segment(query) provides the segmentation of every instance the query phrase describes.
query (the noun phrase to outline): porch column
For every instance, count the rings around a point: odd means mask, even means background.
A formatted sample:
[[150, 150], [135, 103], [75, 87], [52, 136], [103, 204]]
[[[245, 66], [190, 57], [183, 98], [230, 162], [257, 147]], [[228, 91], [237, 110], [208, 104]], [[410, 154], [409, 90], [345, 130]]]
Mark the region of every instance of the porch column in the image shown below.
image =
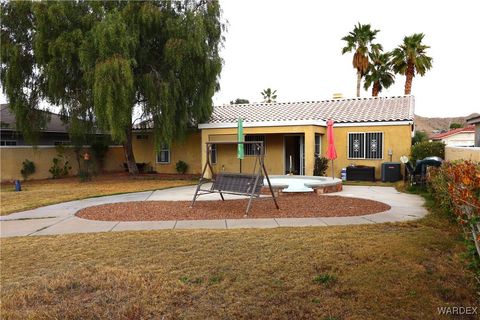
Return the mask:
[[304, 155], [305, 159], [305, 163], [304, 174], [308, 176], [312, 176], [313, 174], [315, 158], [314, 156], [315, 150], [315, 133], [312, 128], [308, 128], [304, 133], [304, 141], [305, 147], [304, 145], [305, 153]]
[[[202, 131], [201, 129], [201, 169], [202, 171], [207, 161], [207, 157], [206, 144], [209, 140], [209, 136], [207, 130], [203, 129]], [[205, 178], [211, 178], [211, 174], [210, 170], [207, 170], [205, 176]]]

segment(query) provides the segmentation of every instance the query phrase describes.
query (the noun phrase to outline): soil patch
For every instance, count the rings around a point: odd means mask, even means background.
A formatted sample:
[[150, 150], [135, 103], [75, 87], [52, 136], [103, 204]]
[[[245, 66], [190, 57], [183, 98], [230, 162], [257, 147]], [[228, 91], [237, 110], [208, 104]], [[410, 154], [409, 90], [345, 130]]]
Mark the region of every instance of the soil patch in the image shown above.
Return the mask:
[[145, 201], [116, 203], [89, 207], [76, 212], [77, 216], [86, 219], [108, 221], [146, 221], [224, 219], [297, 217], [333, 217], [365, 215], [389, 210], [390, 206], [381, 202], [370, 200], [337, 196], [299, 195], [277, 198], [281, 210], [276, 209], [271, 198], [264, 198], [254, 201], [248, 215], [244, 216], [248, 200], [244, 199], [238, 200], [214, 201], [197, 201], [192, 209], [190, 201]]

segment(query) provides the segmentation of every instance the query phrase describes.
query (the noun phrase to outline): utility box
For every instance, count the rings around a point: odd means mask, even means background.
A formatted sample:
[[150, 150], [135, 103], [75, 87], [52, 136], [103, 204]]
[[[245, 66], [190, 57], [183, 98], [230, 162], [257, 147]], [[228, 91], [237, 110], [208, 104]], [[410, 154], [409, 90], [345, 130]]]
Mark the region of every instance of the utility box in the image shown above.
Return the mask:
[[347, 181], [375, 181], [375, 167], [359, 165], [360, 166], [348, 166], [346, 169], [346, 177]]
[[381, 170], [382, 183], [383, 182], [394, 182], [398, 181], [402, 179], [401, 170], [401, 164], [398, 162], [384, 162], [386, 163], [382, 163]]

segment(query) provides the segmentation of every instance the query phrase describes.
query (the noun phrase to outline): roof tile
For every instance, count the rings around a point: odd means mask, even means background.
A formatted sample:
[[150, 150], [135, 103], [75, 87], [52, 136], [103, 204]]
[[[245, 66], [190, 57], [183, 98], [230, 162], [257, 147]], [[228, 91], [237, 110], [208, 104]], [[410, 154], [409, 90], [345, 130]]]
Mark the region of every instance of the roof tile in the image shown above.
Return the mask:
[[298, 120], [324, 120], [332, 119], [336, 122], [341, 122], [345, 123], [358, 122], [395, 121], [413, 120], [414, 116], [414, 96], [399, 96], [397, 97], [381, 97], [327, 100], [319, 101], [294, 102], [284, 103], [266, 103], [244, 104], [215, 106], [208, 124], [235, 123], [240, 116], [245, 122], [293, 121]]

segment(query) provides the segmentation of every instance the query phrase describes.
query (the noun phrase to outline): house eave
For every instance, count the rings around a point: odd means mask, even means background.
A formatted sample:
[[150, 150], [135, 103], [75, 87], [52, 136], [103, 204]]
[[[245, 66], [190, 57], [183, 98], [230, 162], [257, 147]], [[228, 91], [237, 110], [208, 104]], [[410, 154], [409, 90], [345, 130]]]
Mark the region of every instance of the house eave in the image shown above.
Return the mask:
[[[253, 122], [244, 122], [243, 126], [244, 128], [253, 127], [272, 127], [295, 126], [319, 126], [326, 127], [326, 121], [322, 120], [294, 120], [292, 121], [275, 121]], [[397, 120], [393, 121], [381, 121], [359, 122], [338, 122], [334, 124], [334, 127], [347, 127], [370, 126], [393, 126], [410, 125], [414, 123], [413, 120]], [[227, 123], [207, 123], [199, 124], [198, 127], [200, 129], [211, 129], [234, 128], [238, 127], [236, 122], [229, 122]]]

